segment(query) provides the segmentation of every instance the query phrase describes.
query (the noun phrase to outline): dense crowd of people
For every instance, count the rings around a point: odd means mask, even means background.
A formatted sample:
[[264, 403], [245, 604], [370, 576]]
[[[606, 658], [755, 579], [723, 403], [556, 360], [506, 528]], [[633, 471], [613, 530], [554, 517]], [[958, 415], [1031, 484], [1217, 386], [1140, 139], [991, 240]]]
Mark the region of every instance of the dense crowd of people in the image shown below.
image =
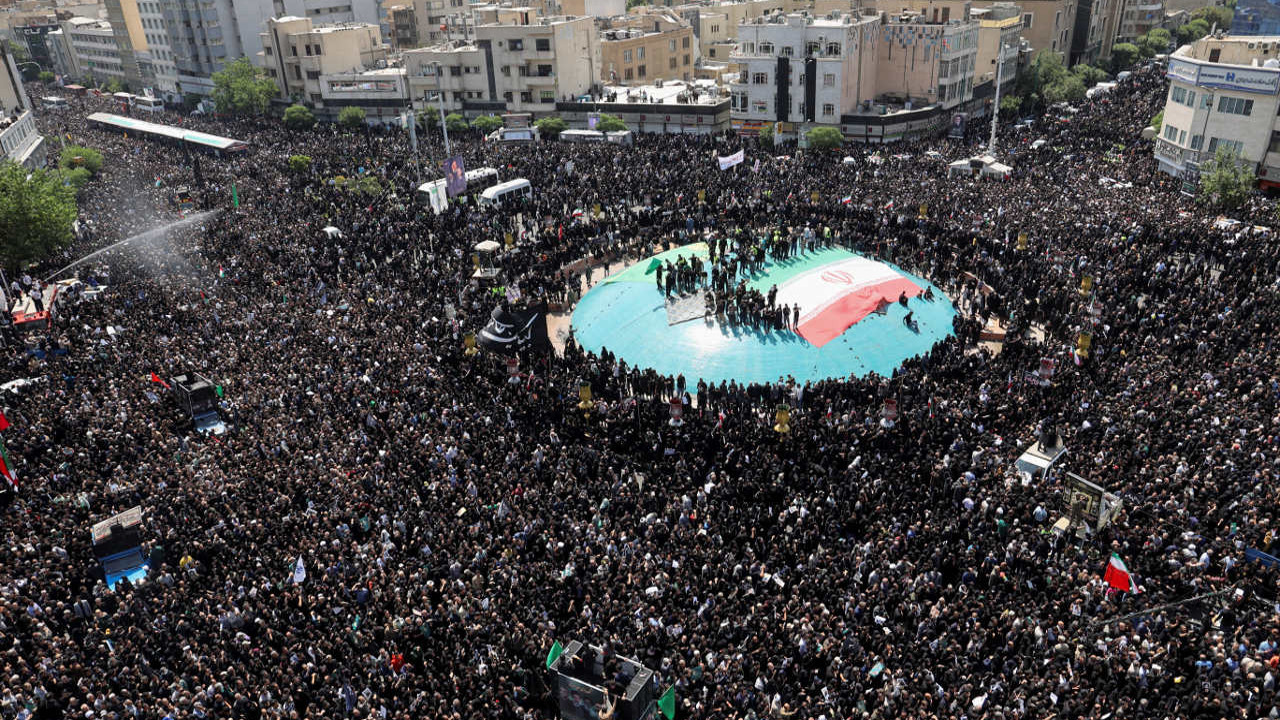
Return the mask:
[[[1164, 102], [1165, 79], [1143, 72], [1063, 120], [1051, 114], [1001, 143], [1014, 175], [1006, 182], [950, 180], [930, 149], [954, 161], [974, 149], [934, 138], [884, 149], [776, 156], [749, 138], [642, 136], [629, 148], [550, 142], [515, 147], [453, 138], [466, 163], [532, 181], [528, 203], [484, 210], [457, 203], [437, 217], [413, 196], [444, 153], [431, 137], [415, 153], [397, 130], [287, 132], [275, 119], [156, 117], [251, 143], [247, 153], [200, 157], [201, 183], [178, 148], [85, 125], [94, 98], [40, 119], [45, 133], [102, 150], [108, 162], [82, 194], [80, 236], [65, 253], [26, 273], [41, 280], [76, 258], [163, 225], [72, 270], [103, 292], [62, 306], [48, 335], [7, 336], [0, 403], [11, 426], [1, 433], [20, 486], [0, 523], [0, 711], [7, 720], [553, 718], [556, 688], [543, 663], [555, 640], [598, 643], [652, 667], [658, 692], [675, 685], [678, 717], [718, 720], [888, 718], [1279, 718], [1280, 624], [1276, 572], [1244, 553], [1276, 550], [1280, 250], [1267, 231], [1274, 204], [1255, 197], [1226, 230], [1159, 171], [1140, 131]], [[473, 244], [510, 233], [515, 245], [495, 258], [504, 284], [530, 301], [564, 302], [585, 290], [590, 267], [712, 237], [777, 238], [759, 246], [777, 259], [823, 244], [851, 248], [930, 278], [961, 307], [952, 336], [889, 376], [748, 385], [663, 377], [568, 338], [562, 353], [524, 357], [515, 383], [500, 356], [468, 354], [462, 336], [484, 325], [500, 296], [471, 282]], [[1019, 453], [1051, 428], [1069, 448], [1058, 465], [1119, 495], [1124, 511], [1104, 530], [1082, 538], [1052, 529], [1065, 510], [1062, 475], [1029, 481], [1010, 469]], [[92, 523], [140, 504], [149, 578], [107, 591], [87, 535]], [[219, 384], [224, 435], [200, 435], [161, 380], [194, 369]], [[1112, 592], [1102, 578], [1111, 554], [1121, 556], [1143, 592]], [[175, 187], [190, 186], [207, 213], [180, 214], [171, 201]], [[1023, 382], [1045, 356], [1058, 360], [1052, 383]], [[1076, 336], [1097, 318], [1090, 354], [1075, 363]], [[746, 147], [747, 162], [722, 172], [713, 159]], [[683, 425], [667, 423], [670, 397], [685, 400]], [[790, 406], [790, 434], [775, 431], [780, 404]], [[984, 333], [994, 317], [1007, 333], [996, 345]], [[579, 409], [581, 381], [592, 386], [593, 406]], [[896, 400], [897, 422], [881, 421], [886, 399]], [[290, 155], [310, 156], [309, 169], [290, 169]]]

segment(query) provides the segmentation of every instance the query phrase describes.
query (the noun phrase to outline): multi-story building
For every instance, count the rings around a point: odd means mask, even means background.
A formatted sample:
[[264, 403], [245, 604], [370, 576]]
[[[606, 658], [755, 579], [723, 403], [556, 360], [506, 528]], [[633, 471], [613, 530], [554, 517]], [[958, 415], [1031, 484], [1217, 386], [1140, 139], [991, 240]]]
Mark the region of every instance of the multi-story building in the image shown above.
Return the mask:
[[690, 25], [668, 9], [655, 9], [619, 18], [601, 33], [601, 78], [615, 84], [646, 84], [658, 79], [671, 79], [692, 80], [695, 66], [699, 57], [698, 42]]
[[1163, 27], [1165, 20], [1165, 6], [1163, 0], [1117, 0], [1120, 4], [1120, 17], [1116, 31], [1115, 42], [1132, 42], [1144, 35], [1152, 29]]
[[76, 17], [68, 20], [63, 24], [63, 30], [74, 60], [74, 70], [71, 74], [79, 80], [97, 83], [108, 83], [114, 80], [124, 84], [128, 82], [119, 46], [110, 22], [91, 18]]
[[420, 46], [418, 24], [413, 5], [397, 5], [389, 8], [388, 15], [390, 30], [390, 37], [392, 48], [397, 51], [416, 48]]
[[[1018, 0], [1018, 4], [1022, 7], [1023, 21], [1022, 38], [1026, 40], [1035, 54], [1044, 51], [1056, 53], [1067, 62], [1073, 45], [1077, 13], [1078, 0]], [[1008, 0], [972, 0], [972, 7], [977, 8], [989, 8], [998, 2], [1004, 2]]]
[[240, 51], [246, 56], [253, 58], [262, 50], [262, 34], [269, 19], [287, 17], [306, 18], [317, 27], [356, 23], [372, 24], [379, 27], [379, 36], [389, 43], [389, 38], [383, 36], [381, 28], [384, 19], [382, 7], [377, 0], [343, 0], [339, 3], [332, 0], [232, 0], [233, 26], [237, 29]]
[[1240, 161], [1256, 169], [1260, 183], [1266, 187], [1280, 187], [1280, 42], [1280, 36], [1210, 36], [1180, 48], [1170, 58], [1167, 72], [1170, 86], [1161, 128], [1155, 143], [1155, 156], [1161, 170], [1173, 175], [1195, 174], [1200, 165], [1224, 148], [1238, 155]]
[[1089, 63], [1099, 63], [1109, 59], [1119, 27], [1120, 10], [1124, 0], [1077, 0], [1077, 6], [1070, 53], [1070, 64]]
[[380, 26], [366, 23], [353, 23], [331, 26], [315, 26], [309, 18], [287, 16], [276, 19], [269, 19], [259, 41], [262, 49], [255, 60], [276, 83], [283, 101], [308, 101], [314, 105], [318, 115], [337, 114], [328, 112], [322, 87], [322, 75], [359, 73], [385, 64], [389, 48], [382, 43]]
[[47, 45], [46, 36], [59, 28], [57, 17], [51, 13], [47, 15], [43, 14], [21, 16], [16, 18], [11, 26], [14, 39], [25, 46], [32, 61], [40, 65], [42, 69], [49, 69], [53, 67], [51, 54]]
[[30, 168], [44, 167], [46, 160], [46, 146], [35, 125], [33, 109], [23, 86], [19, 69], [7, 42], [0, 40], [0, 150], [7, 159]]
[[[150, 86], [155, 75], [144, 32], [137, 0], [105, 0], [108, 21], [114, 34], [126, 86], [136, 92], [141, 92], [142, 88]], [[143, 66], [148, 70], [144, 74]]]
[[[169, 45], [169, 34], [164, 23], [163, 5], [158, 0], [137, 0], [136, 5], [146, 47], [146, 54], [138, 60], [148, 87], [152, 88], [157, 96], [170, 101], [175, 101], [180, 99], [177, 71], [172, 50]], [[145, 71], [149, 65], [150, 73]]]
[[882, 32], [882, 17], [878, 14], [857, 15], [839, 14], [833, 17], [815, 18], [802, 12], [759, 17], [740, 25], [738, 50], [730, 57], [738, 66], [738, 77], [730, 85], [733, 126], [740, 131], [755, 131], [770, 123], [838, 125], [842, 116], [854, 114], [877, 96], [878, 54], [888, 35]]
[[999, 70], [999, 62], [1002, 57], [1005, 64], [1002, 73], [1002, 92], [1007, 91], [1017, 80], [1017, 62], [1021, 46], [1022, 14], [1020, 6], [1007, 2], [994, 4], [991, 8], [973, 9], [973, 16], [979, 21], [979, 36], [974, 81], [975, 86], [981, 86], [988, 82], [994, 82]]
[[549, 9], [548, 14], [552, 14], [572, 16], [585, 16], [607, 18], [627, 14], [627, 0], [547, 0], [548, 3], [554, 3]]
[[168, 40], [169, 50], [176, 76], [175, 84], [179, 93], [185, 94], [208, 95], [213, 91], [212, 74], [223, 68], [225, 64], [243, 55], [231, 0], [154, 0], [159, 3]]
[[1234, 10], [1234, 15], [1231, 25], [1231, 34], [1236, 35], [1280, 35], [1280, 3], [1269, 0], [1238, 0]]
[[472, 42], [453, 42], [405, 52], [402, 56], [414, 105], [419, 108], [434, 108], [437, 93], [443, 93], [446, 112], [461, 112], [470, 116], [504, 111], [544, 114], [554, 111], [557, 100], [576, 98], [590, 92], [598, 82], [601, 65], [600, 37], [593, 18], [561, 16], [540, 17], [527, 9], [513, 9], [498, 22], [476, 25]]

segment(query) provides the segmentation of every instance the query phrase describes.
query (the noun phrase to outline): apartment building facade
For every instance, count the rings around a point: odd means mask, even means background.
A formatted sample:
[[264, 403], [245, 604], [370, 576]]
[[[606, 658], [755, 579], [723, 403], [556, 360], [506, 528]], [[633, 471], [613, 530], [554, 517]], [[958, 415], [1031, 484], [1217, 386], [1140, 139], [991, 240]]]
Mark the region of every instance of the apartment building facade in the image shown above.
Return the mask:
[[472, 42], [453, 41], [435, 46], [408, 51], [402, 54], [412, 100], [416, 108], [436, 108], [437, 93], [443, 93], [446, 112], [460, 112], [470, 117], [498, 112], [526, 112], [540, 115], [554, 112], [556, 100], [575, 98], [589, 92], [598, 83], [601, 64], [600, 38], [593, 18], [560, 16], [539, 17], [530, 12], [504, 16], [503, 22], [476, 25]]
[[753, 132], [771, 123], [839, 125], [841, 116], [853, 113], [877, 95], [877, 55], [884, 42], [879, 14], [856, 15], [840, 14], [833, 17], [815, 18], [802, 12], [759, 17], [739, 25], [738, 49], [730, 58], [738, 67], [737, 78], [730, 84], [732, 124], [738, 131]]
[[620, 18], [601, 32], [601, 78], [611, 84], [643, 84], [662, 79], [692, 80], [699, 55], [698, 41], [691, 26], [676, 14], [666, 9], [657, 9]]
[[120, 49], [110, 22], [91, 18], [75, 17], [63, 23], [62, 31], [71, 52], [72, 66], [62, 68], [63, 73], [79, 80], [102, 84], [117, 81], [123, 85], [128, 82]]
[[275, 82], [282, 101], [307, 101], [313, 104], [318, 115], [327, 117], [323, 75], [360, 73], [385, 63], [390, 49], [382, 42], [380, 26], [367, 23], [354, 23], [316, 27], [309, 18], [287, 16], [276, 19], [269, 19], [259, 41], [263, 49], [257, 56], [257, 62]]
[[[1071, 49], [1073, 45], [1078, 5], [1078, 0], [1017, 0], [1023, 12], [1022, 36], [1029, 44], [1033, 55], [1046, 50], [1058, 54], [1065, 62], [1069, 62]], [[1008, 0], [971, 0], [973, 8], [989, 8], [998, 3], [1006, 2]]]

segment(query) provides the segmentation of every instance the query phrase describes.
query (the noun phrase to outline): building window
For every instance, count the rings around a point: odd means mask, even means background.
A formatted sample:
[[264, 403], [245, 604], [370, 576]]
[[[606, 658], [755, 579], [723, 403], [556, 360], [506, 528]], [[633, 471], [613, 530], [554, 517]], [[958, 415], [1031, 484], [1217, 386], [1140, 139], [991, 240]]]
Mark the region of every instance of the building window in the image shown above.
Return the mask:
[[523, 51], [523, 39], [512, 39], [508, 41], [508, 49], [512, 51]]
[[623, 51], [623, 63], [631, 63], [633, 59], [633, 55], [632, 50], [627, 49]]
[[682, 39], [682, 49], [690, 49], [690, 37], [686, 34]]
[[1226, 113], [1247, 116], [1251, 115], [1253, 104], [1253, 100], [1221, 96], [1218, 103], [1218, 111]]
[[710, 28], [710, 32], [713, 34], [718, 34], [720, 30], [719, 25], [712, 24]]
[[315, 70], [308, 70], [306, 74], [307, 79], [318, 80], [320, 76], [320, 72]]
[[767, 113], [768, 109], [768, 102], [764, 100], [758, 100], [754, 102], [754, 111], [757, 113]]
[[806, 56], [814, 55], [818, 54], [819, 50], [819, 42], [805, 42], [805, 52]]
[[669, 39], [669, 52], [675, 52], [677, 48], [676, 41], [675, 39]]
[[535, 41], [535, 50], [539, 52], [545, 52], [551, 50], [550, 38], [537, 38]]
[[638, 78], [645, 78], [647, 73], [646, 70], [646, 66], [642, 64], [638, 66], [637, 70], [637, 74]]
[[523, 103], [532, 103], [532, 91], [523, 91], [520, 95], [520, 101]]
[[[1280, 131], [1273, 131], [1272, 134], [1268, 152], [1280, 152]], [[1195, 142], [1195, 138], [1193, 138], [1193, 143]]]
[[823, 76], [823, 87], [834, 87], [835, 83], [835, 75], [832, 73], [825, 73]]
[[554, 103], [554, 98], [555, 94], [553, 90], [542, 90], [540, 93], [540, 102], [544, 104]]
[[460, 77], [462, 74], [462, 66], [449, 66], [450, 76], [455, 77]]
[[831, 56], [840, 56], [842, 48], [840, 43], [833, 42], [826, 45], [826, 55]]
[[1242, 141], [1236, 141], [1226, 140], [1214, 137], [1210, 139], [1208, 150], [1210, 154], [1215, 154], [1220, 148], [1238, 156], [1242, 155], [1243, 145]]
[[[766, 42], [760, 44], [759, 51], [761, 55], [771, 56], [774, 52], [774, 46], [770, 43]], [[674, 51], [674, 44], [672, 48]]]
[[825, 117], [833, 117], [835, 113], [835, 108], [834, 104], [829, 103], [825, 103], [822, 107], [822, 115]]
[[790, 46], [784, 46], [781, 51], [782, 56], [787, 57], [794, 57], [794, 48]]
[[712, 58], [716, 58], [716, 50], [714, 47], [710, 47], [708, 51], [708, 56]]
[[624, 71], [624, 79], [629, 81], [633, 79], [633, 68], [626, 68]]
[[513, 93], [509, 91], [503, 93], [503, 98], [505, 102], [509, 103], [513, 101]]
[[1032, 28], [1033, 24], [1033, 13], [1025, 13], [1023, 16], [1023, 27], [1028, 30]]
[[1164, 138], [1171, 142], [1176, 141], [1178, 130], [1173, 126], [1167, 123], [1166, 122], [1164, 129]]
[[763, 85], [768, 83], [768, 77], [767, 73], [758, 72], [753, 74], [752, 79], [753, 84], [759, 84]]
[[536, 67], [538, 67], [538, 73], [537, 73], [539, 77], [549, 77], [553, 75], [553, 66], [540, 64]]
[[501, 74], [504, 76], [510, 76], [510, 65], [503, 65], [500, 69]]
[[642, 47], [637, 48], [637, 59], [641, 60], [645, 59], [645, 47], [641, 46]]
[[677, 59], [672, 55], [669, 59], [669, 69], [677, 69]]

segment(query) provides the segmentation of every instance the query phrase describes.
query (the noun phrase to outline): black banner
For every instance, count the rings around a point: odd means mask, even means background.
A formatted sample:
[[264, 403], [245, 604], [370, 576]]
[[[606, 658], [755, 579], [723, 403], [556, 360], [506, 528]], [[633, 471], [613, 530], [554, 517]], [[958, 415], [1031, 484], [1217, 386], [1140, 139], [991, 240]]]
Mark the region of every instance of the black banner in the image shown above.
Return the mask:
[[546, 305], [505, 310], [500, 306], [492, 310], [490, 322], [477, 334], [477, 341], [480, 347], [492, 352], [507, 355], [514, 355], [523, 351], [546, 352], [550, 350], [546, 321]]

